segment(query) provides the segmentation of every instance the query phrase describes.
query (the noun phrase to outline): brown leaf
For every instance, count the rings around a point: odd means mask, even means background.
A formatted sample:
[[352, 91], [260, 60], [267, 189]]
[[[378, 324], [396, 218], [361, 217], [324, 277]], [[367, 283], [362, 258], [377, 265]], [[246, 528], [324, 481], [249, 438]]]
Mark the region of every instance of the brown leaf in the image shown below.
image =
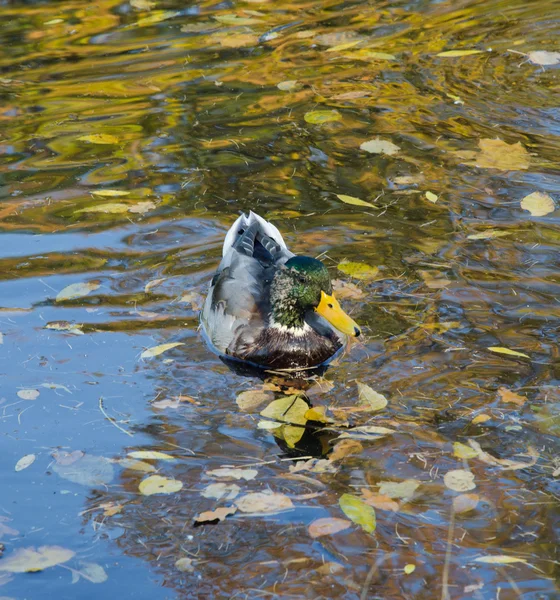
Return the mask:
[[504, 387], [501, 387], [497, 390], [501, 400], [504, 402], [516, 404], [518, 406], [523, 406], [527, 400], [527, 398], [516, 393], [511, 391]]
[[351, 521], [345, 519], [328, 517], [330, 518], [321, 518], [314, 521], [309, 525], [308, 530], [311, 537], [315, 538], [326, 535], [331, 535], [348, 528], [352, 525]]
[[453, 508], [457, 514], [468, 512], [475, 509], [479, 502], [480, 498], [478, 494], [470, 493], [472, 494], [461, 494], [453, 498]]
[[195, 517], [195, 523], [199, 524], [208, 523], [220, 522], [224, 520], [229, 515], [231, 515], [237, 512], [237, 507], [233, 506], [228, 507], [220, 507], [212, 511], [207, 511], [202, 513]]
[[363, 449], [363, 445], [359, 441], [350, 439], [343, 439], [336, 444], [333, 449], [329, 457], [330, 462], [334, 462], [340, 460], [348, 455], [360, 453]]
[[363, 501], [378, 509], [391, 511], [396, 512], [399, 510], [399, 503], [393, 500], [387, 495], [381, 494], [377, 494], [366, 488], [362, 488], [361, 491], [363, 495]]
[[239, 510], [244, 513], [273, 513], [293, 508], [293, 502], [284, 494], [267, 491], [265, 492], [259, 492], [249, 493], [241, 497], [236, 500], [236, 505]]

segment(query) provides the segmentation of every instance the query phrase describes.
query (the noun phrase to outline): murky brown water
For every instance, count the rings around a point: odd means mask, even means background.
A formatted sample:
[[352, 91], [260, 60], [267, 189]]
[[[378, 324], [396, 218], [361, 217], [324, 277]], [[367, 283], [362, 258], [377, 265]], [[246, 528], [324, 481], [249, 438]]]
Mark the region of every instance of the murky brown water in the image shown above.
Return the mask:
[[[560, 211], [553, 206], [537, 217], [521, 207], [522, 199], [539, 191], [559, 206], [560, 66], [535, 64], [528, 52], [559, 52], [560, 7], [556, 1], [281, 2], [63, 1], [1, 3], [0, 206], [0, 491], [0, 596], [8, 598], [138, 598], [557, 599], [560, 360], [558, 355]], [[243, 391], [264, 389], [260, 378], [232, 372], [206, 348], [198, 333], [198, 306], [219, 259], [222, 237], [237, 214], [253, 208], [284, 231], [291, 250], [321, 257], [345, 286], [344, 306], [369, 334], [321, 378], [297, 384], [314, 407], [326, 407], [334, 423], [309, 422], [303, 438], [258, 426], [268, 402], [285, 396], [293, 382], [268, 378], [264, 404], [242, 410], [235, 401]], [[313, 538], [308, 526], [319, 518], [348, 519], [339, 504], [345, 493], [376, 509], [377, 528], [371, 533], [350, 521], [344, 530]], [[66, 561], [45, 550], [55, 565], [35, 574], [13, 573], [13, 557], [27, 547], [60, 546], [75, 554]], [[244, 495], [270, 490], [293, 505], [275, 514], [241, 512]], [[352, 453], [333, 461], [331, 450], [354, 425], [391, 428], [393, 434], [353, 441]], [[183, 483], [179, 492], [146, 496], [138, 491], [149, 470]], [[389, 405], [375, 413], [360, 404], [357, 380], [386, 397]], [[225, 505], [239, 509], [218, 524], [193, 525], [199, 514]], [[255, 478], [236, 480], [207, 472], [226, 466], [256, 469]], [[455, 469], [472, 474], [467, 499], [444, 476]], [[175, 460], [123, 461], [128, 452], [157, 449]], [[345, 260], [379, 268], [360, 280], [337, 267]], [[183, 344], [152, 358], [140, 358], [145, 349], [170, 342]], [[227, 483], [227, 498], [206, 497], [211, 483]], [[375, 139], [392, 144], [373, 154], [360, 146]], [[344, 204], [339, 194], [359, 198], [375, 207]], [[56, 295], [73, 283], [74, 299]], [[468, 55], [437, 55], [453, 51], [480, 50]]]

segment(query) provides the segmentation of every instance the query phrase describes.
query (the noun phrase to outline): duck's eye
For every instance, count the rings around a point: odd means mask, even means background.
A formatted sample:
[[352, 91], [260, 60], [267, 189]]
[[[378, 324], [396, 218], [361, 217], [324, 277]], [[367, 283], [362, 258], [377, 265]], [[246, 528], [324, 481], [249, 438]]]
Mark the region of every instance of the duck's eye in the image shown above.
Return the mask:
[[302, 275], [298, 275], [298, 277], [297, 278], [300, 283], [304, 283], [306, 282], [306, 278]]
[[328, 306], [331, 310], [333, 308], [333, 304], [331, 303], [329, 303]]

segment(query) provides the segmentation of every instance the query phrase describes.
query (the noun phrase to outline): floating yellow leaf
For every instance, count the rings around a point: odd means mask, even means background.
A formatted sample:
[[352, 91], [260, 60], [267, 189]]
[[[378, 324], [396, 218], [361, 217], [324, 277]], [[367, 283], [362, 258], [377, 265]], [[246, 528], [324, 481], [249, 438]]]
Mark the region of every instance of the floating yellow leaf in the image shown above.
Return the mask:
[[180, 14], [178, 11], [156, 11], [153, 15], [139, 19], [137, 22], [137, 26], [141, 27], [159, 23], [174, 17]]
[[436, 203], [438, 200], [438, 196], [434, 193], [430, 191], [425, 192], [425, 194], [427, 200], [433, 203]]
[[388, 495], [381, 494], [377, 494], [373, 492], [367, 488], [362, 488], [361, 491], [362, 492], [364, 501], [372, 506], [377, 509], [385, 510], [395, 512], [399, 511], [399, 503], [390, 498]]
[[373, 280], [378, 275], [379, 271], [378, 267], [373, 267], [365, 263], [348, 261], [344, 261], [339, 264], [337, 268], [342, 272], [355, 278], [362, 280]]
[[327, 535], [331, 535], [344, 530], [351, 526], [351, 521], [339, 518], [328, 517], [326, 518], [321, 518], [314, 521], [308, 526], [308, 531], [311, 537], [315, 538]]
[[287, 425], [283, 425], [281, 429], [273, 431], [274, 436], [283, 439], [287, 444], [289, 448], [294, 448], [296, 444], [300, 441], [303, 436], [305, 432], [305, 428], [301, 426]]
[[139, 492], [147, 496], [157, 494], [170, 494], [179, 491], [183, 487], [183, 483], [181, 481], [164, 477], [159, 475], [153, 475], [141, 481], [139, 485]]
[[344, 203], [359, 206], [365, 206], [375, 208], [375, 205], [368, 202], [362, 200], [356, 197], [341, 194], [336, 196]]
[[271, 402], [260, 414], [264, 417], [287, 423], [294, 424], [305, 425], [307, 421], [305, 414], [310, 406], [300, 396], [292, 395]]
[[119, 139], [114, 136], [109, 134], [90, 134], [92, 135], [87, 135], [79, 137], [78, 140], [95, 144], [115, 144], [119, 143]]
[[444, 476], [444, 484], [449, 489], [460, 492], [468, 491], [476, 488], [476, 484], [474, 480], [474, 475], [469, 471], [461, 469], [448, 471]]
[[372, 51], [367, 49], [363, 49], [358, 55], [359, 58], [365, 58], [377, 60], [397, 60], [395, 56], [391, 54], [382, 52]]
[[523, 353], [516, 351], [503, 347], [488, 347], [487, 349], [493, 352], [512, 356], [521, 357], [529, 359], [531, 357]]
[[125, 469], [146, 473], [150, 472], [154, 472], [156, 470], [154, 466], [148, 463], [143, 461], [130, 458], [122, 458], [117, 461], [119, 465]]
[[140, 460], [176, 460], [173, 456], [162, 452], [156, 451], [130, 451], [127, 455], [132, 458]]
[[244, 513], [275, 513], [293, 508], [293, 503], [286, 495], [269, 491], [259, 492], [249, 493], [237, 499], [235, 503], [238, 509]]
[[308, 409], [304, 415], [306, 419], [319, 422], [326, 423], [330, 423], [334, 422], [332, 418], [328, 417], [326, 414], [327, 409], [324, 405]]
[[451, 51], [446, 51], [436, 54], [436, 56], [445, 57], [459, 57], [473, 55], [478, 54], [484, 52], [480, 50], [449, 50]]
[[360, 149], [361, 149], [370, 153], [392, 155], [396, 154], [402, 149], [398, 146], [389, 141], [382, 140], [378, 137], [376, 139], [364, 142], [360, 145]]
[[170, 349], [183, 345], [183, 343], [168, 343], [149, 348], [142, 352], [141, 358], [149, 358], [157, 356], [165, 352]]
[[462, 459], [467, 459], [476, 457], [479, 454], [469, 446], [465, 444], [458, 442], [454, 442], [453, 447], [453, 453], [455, 457]]
[[125, 213], [129, 210], [129, 205], [122, 203], [109, 203], [105, 204], [102, 204], [91, 206], [75, 211], [75, 214], [86, 213], [97, 213], [114, 214]]
[[149, 11], [150, 10], [155, 6], [155, 2], [154, 2], [150, 0], [129, 0], [130, 5], [137, 10], [145, 10]]
[[90, 190], [90, 193], [97, 196], [108, 197], [117, 197], [129, 195], [131, 192], [122, 190], [104, 189], [100, 189], [98, 190]]
[[333, 109], [334, 110], [321, 110], [311, 111], [304, 114], [304, 119], [307, 123], [314, 124], [322, 124], [330, 122], [339, 121], [342, 119], [342, 115], [338, 111]]
[[356, 496], [346, 493], [341, 496], [339, 500], [340, 507], [346, 516], [368, 533], [372, 533], [376, 528], [376, 517], [374, 508], [368, 504], [364, 502], [364, 500]]
[[0, 571], [5, 571], [13, 573], [34, 572], [41, 571], [49, 567], [64, 563], [73, 558], [75, 553], [68, 549], [58, 546], [42, 546], [37, 549], [30, 547], [17, 550], [0, 561]]
[[492, 418], [490, 415], [482, 413], [478, 415], [471, 420], [472, 424], [480, 424], [486, 422]]
[[96, 282], [88, 282], [86, 283], [80, 283], [72, 284], [66, 287], [57, 294], [56, 298], [56, 302], [58, 302], [80, 298], [86, 296], [93, 291], [97, 290], [100, 286], [100, 283]]
[[[462, 154], [467, 158], [472, 158], [472, 162], [466, 162], [465, 164], [482, 168], [505, 170], [524, 170], [529, 168], [531, 158], [528, 152], [520, 142], [509, 144], [499, 139], [481, 139], [478, 143], [480, 151], [473, 156], [472, 153]], [[456, 153], [460, 157], [462, 153]]]
[[527, 560], [521, 558], [504, 555], [495, 555], [493, 556], [485, 556], [474, 559], [477, 562], [489, 564], [505, 564], [522, 563], [527, 564]]
[[536, 191], [530, 194], [522, 199], [521, 204], [521, 208], [530, 212], [532, 216], [544, 216], [553, 212], [556, 210], [555, 203], [551, 196], [546, 193]]
[[417, 567], [413, 564], [407, 564], [406, 566], [405, 564], [404, 570], [403, 568], [404, 573], [408, 575], [414, 572], [416, 568]]

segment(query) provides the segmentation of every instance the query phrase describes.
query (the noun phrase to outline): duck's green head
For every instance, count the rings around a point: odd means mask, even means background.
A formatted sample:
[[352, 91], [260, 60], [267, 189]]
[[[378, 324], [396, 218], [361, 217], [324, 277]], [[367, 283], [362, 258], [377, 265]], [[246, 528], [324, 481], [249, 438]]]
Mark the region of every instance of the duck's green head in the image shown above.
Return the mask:
[[276, 324], [288, 328], [299, 329], [303, 327], [305, 314], [310, 310], [314, 310], [341, 332], [356, 337], [362, 333], [357, 325], [341, 308], [332, 291], [332, 286], [327, 268], [320, 261], [313, 258], [302, 256], [295, 256], [290, 259], [276, 272], [271, 285], [271, 302], [272, 316]]

